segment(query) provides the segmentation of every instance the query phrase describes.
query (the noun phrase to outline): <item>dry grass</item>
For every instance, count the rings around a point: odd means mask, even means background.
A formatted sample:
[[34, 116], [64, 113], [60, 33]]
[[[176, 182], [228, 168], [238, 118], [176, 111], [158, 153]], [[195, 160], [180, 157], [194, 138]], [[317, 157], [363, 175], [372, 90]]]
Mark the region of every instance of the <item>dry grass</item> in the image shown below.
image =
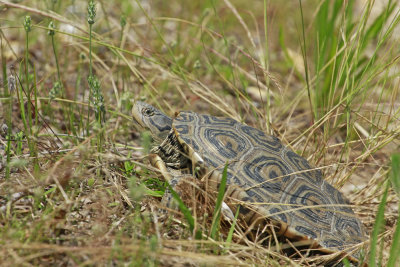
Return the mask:
[[[171, 210], [167, 219], [159, 211], [163, 183], [159, 182], [160, 176], [148, 162], [149, 136], [136, 129], [130, 114], [133, 99], [144, 99], [172, 115], [175, 111], [186, 110], [231, 117], [274, 135], [321, 170], [328, 181], [345, 194], [368, 231], [372, 232], [379, 204], [390, 176], [390, 156], [398, 151], [400, 135], [398, 73], [398, 26], [383, 45], [378, 45], [384, 33], [373, 38], [356, 57], [349, 48], [361, 45], [356, 27], [342, 50], [333, 51], [334, 57], [323, 62], [318, 75], [316, 55], [315, 28], [319, 22], [317, 14], [322, 5], [317, 1], [303, 4], [304, 19], [302, 27], [298, 1], [269, 1], [266, 11], [262, 1], [198, 1], [120, 1], [99, 1], [93, 31], [93, 73], [100, 79], [106, 110], [106, 123], [98, 124], [92, 102], [88, 121], [89, 39], [85, 1], [44, 1], [23, 1], [17, 4], [0, 1], [3, 80], [0, 100], [0, 123], [12, 125], [10, 158], [8, 163], [6, 130], [0, 135], [0, 266], [73, 266], [77, 265], [190, 266], [254, 265], [267, 266], [315, 266], [319, 258], [305, 255], [292, 259], [280, 251], [271, 241], [267, 247], [248, 239], [237, 226], [231, 244], [225, 242], [231, 224], [221, 221], [220, 240], [211, 240], [206, 233], [211, 224], [212, 205], [201, 196], [191, 191], [202, 192], [196, 181], [183, 199], [192, 212], [198, 229], [202, 229], [204, 236], [199, 240], [189, 230], [180, 212]], [[399, 214], [399, 196], [390, 188], [384, 215], [384, 228], [379, 236], [377, 265], [386, 265]], [[23, 123], [23, 113], [27, 117], [28, 98], [26, 93], [22, 105], [15, 89], [9, 98], [5, 90], [7, 78], [18, 75], [17, 87], [27, 91], [24, 65], [26, 38], [23, 23], [25, 15], [31, 15], [33, 27], [29, 35], [29, 84], [32, 89], [32, 125], [26, 129]], [[50, 18], [56, 23], [55, 42], [60, 74], [59, 79], [51, 40], [47, 33]], [[356, 0], [352, 12], [355, 23], [360, 21], [367, 4]], [[381, 4], [373, 5], [365, 25], [371, 25]], [[324, 86], [336, 89], [320, 97], [317, 92]], [[58, 79], [63, 85], [61, 94], [51, 90]], [[340, 23], [334, 32], [341, 38], [346, 37]], [[268, 18], [268, 30], [264, 32], [264, 12]], [[120, 21], [123, 13], [127, 23], [122, 31]], [[302, 53], [303, 28], [307, 54]], [[340, 75], [353, 68], [342, 82]], [[365, 252], [368, 256], [371, 246], [367, 240]], [[336, 71], [328, 71], [333, 65], [338, 66]], [[375, 56], [370, 65], [362, 65]], [[391, 22], [389, 18], [385, 21], [386, 29]]]

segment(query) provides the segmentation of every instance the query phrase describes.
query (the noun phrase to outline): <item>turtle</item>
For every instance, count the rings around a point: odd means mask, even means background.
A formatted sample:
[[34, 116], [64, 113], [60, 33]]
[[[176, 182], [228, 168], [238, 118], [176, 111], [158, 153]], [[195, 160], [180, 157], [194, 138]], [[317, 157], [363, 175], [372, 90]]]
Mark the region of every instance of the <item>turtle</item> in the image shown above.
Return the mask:
[[358, 262], [360, 256], [355, 247], [366, 240], [366, 232], [360, 219], [356, 216], [342, 193], [326, 181], [319, 169], [312, 168], [308, 161], [283, 144], [277, 137], [266, 134], [262, 131], [227, 117], [219, 117], [187, 111], [176, 112], [173, 119], [153, 106], [141, 101], [135, 101], [132, 110], [133, 119], [142, 127], [150, 131], [154, 139], [161, 144], [152, 149], [152, 164], [162, 171], [167, 180], [172, 181], [171, 169], [186, 169], [203, 180], [207, 180], [211, 187], [217, 189], [224, 169], [227, 165], [227, 186], [225, 200], [233, 213], [239, 208], [240, 218], [250, 225], [259, 225], [267, 221], [273, 225], [277, 235], [300, 242], [323, 253], [340, 255], [349, 259], [353, 262]]

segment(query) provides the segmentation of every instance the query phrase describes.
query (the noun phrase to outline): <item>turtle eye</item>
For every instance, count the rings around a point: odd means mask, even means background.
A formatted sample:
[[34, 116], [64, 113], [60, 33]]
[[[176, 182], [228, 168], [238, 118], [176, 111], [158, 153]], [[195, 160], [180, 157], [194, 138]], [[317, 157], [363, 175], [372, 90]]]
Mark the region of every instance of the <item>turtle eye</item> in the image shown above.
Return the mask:
[[149, 117], [153, 115], [154, 113], [154, 111], [152, 109], [148, 108], [143, 108], [142, 110], [142, 114], [144, 114], [144, 115]]

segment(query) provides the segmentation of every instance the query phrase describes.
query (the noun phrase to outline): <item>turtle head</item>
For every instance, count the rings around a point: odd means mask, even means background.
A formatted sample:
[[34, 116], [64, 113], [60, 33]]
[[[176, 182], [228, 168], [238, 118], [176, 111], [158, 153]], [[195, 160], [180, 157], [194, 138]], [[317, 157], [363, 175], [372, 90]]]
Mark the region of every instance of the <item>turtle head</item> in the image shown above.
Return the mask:
[[144, 102], [139, 101], [135, 101], [133, 105], [132, 112], [133, 118], [139, 125], [145, 129], [150, 131], [154, 139], [160, 141], [166, 138], [171, 129], [172, 125], [172, 119], [162, 112], [156, 108]]

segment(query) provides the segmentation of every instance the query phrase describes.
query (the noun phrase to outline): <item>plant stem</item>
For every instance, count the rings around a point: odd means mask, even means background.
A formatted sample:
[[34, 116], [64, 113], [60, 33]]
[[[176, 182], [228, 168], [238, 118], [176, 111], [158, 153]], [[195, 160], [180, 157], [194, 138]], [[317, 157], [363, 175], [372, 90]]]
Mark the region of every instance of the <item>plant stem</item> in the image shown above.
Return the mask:
[[[93, 76], [92, 75], [92, 54], [91, 56], [92, 50], [91, 42], [92, 40], [92, 24], [89, 24], [89, 77]], [[89, 91], [88, 106], [87, 118], [86, 131], [88, 137], [89, 135], [89, 120], [91, 105], [90, 101], [92, 96], [92, 91], [89, 87]]]

